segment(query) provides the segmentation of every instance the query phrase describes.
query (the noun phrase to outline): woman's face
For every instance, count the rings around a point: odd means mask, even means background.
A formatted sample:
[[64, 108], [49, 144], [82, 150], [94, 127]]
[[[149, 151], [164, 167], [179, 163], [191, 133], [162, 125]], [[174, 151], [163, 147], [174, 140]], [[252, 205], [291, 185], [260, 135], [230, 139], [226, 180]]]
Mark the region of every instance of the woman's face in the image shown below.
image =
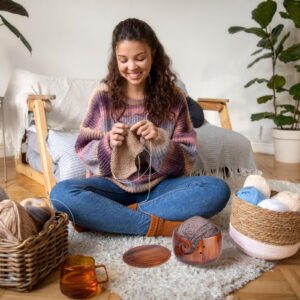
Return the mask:
[[135, 41], [123, 40], [117, 44], [116, 49], [116, 57], [119, 71], [122, 77], [126, 80], [128, 84], [138, 87], [145, 87], [145, 82], [150, 72], [152, 63], [151, 49], [145, 42], [139, 41]]

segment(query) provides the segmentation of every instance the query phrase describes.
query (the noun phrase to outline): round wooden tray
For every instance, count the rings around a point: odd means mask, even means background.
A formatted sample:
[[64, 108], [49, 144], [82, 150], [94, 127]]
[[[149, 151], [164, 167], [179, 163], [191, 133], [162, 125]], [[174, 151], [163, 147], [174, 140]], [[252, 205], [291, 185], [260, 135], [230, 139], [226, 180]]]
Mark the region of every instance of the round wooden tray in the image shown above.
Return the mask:
[[165, 262], [169, 259], [171, 255], [171, 251], [168, 249], [162, 246], [158, 245], [141, 245], [143, 246], [139, 246], [129, 249], [123, 256], [123, 258], [124, 262], [132, 266], [142, 268], [157, 266]]

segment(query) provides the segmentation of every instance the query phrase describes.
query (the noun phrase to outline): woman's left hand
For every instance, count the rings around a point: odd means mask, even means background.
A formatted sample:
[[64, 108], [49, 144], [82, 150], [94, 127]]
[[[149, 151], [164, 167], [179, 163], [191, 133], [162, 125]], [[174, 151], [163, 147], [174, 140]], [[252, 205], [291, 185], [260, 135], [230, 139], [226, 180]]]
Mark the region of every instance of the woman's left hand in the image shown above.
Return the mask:
[[146, 140], [154, 139], [157, 138], [158, 134], [158, 130], [157, 128], [151, 121], [147, 120], [143, 120], [136, 123], [130, 127], [130, 131], [136, 131], [136, 134]]

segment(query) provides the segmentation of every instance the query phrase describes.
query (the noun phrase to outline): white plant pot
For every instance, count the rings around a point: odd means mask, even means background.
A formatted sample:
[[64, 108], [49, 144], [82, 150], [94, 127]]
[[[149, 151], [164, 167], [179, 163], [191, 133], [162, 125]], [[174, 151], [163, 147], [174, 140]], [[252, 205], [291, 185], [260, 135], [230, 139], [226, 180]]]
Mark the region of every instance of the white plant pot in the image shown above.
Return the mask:
[[275, 156], [276, 161], [286, 163], [300, 163], [300, 130], [289, 130], [273, 129], [272, 134], [274, 142], [274, 146]]

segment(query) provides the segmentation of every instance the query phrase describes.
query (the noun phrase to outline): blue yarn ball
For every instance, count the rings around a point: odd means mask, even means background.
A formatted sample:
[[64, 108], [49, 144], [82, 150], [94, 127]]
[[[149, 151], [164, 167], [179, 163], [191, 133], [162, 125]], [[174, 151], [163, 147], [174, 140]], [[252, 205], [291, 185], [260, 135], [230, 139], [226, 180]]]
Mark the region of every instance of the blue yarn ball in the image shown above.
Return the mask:
[[254, 205], [256, 205], [263, 200], [266, 199], [266, 196], [257, 189], [254, 187], [248, 186], [250, 187], [245, 187], [239, 190], [236, 195], [241, 199], [245, 201]]

